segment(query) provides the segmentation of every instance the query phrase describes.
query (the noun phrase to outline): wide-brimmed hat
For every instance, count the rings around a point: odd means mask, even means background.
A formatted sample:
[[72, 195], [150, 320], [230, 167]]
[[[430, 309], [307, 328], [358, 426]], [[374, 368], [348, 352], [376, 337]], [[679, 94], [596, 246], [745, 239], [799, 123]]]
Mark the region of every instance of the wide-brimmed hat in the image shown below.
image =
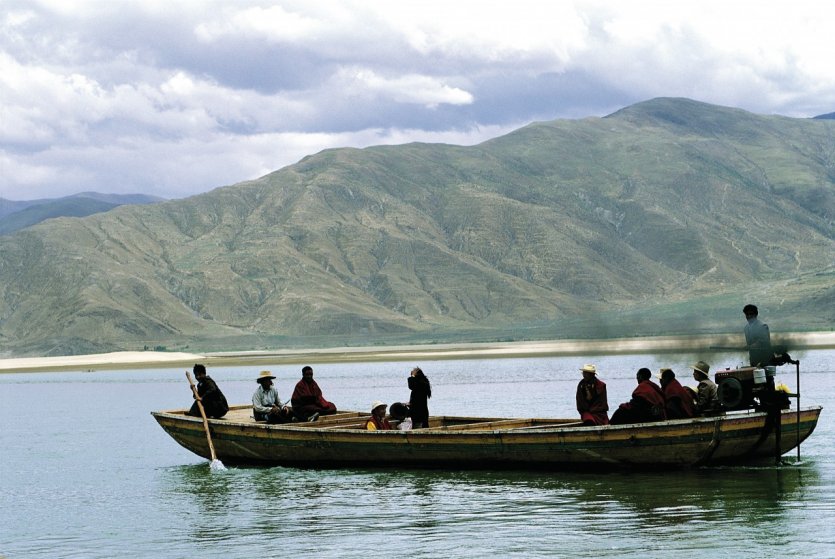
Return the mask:
[[371, 408], [372, 411], [381, 406], [388, 406], [384, 402], [377, 400], [373, 402]]
[[258, 382], [263, 381], [261, 380], [269, 379], [271, 380], [277, 378], [269, 371], [260, 371], [259, 377], [255, 380]]
[[586, 372], [594, 374], [596, 374], [596, 369], [595, 365], [591, 364], [585, 364], [580, 370], [580, 371], [585, 373]]
[[710, 366], [704, 361], [699, 361], [692, 366], [694, 371], [697, 371], [709, 377]]

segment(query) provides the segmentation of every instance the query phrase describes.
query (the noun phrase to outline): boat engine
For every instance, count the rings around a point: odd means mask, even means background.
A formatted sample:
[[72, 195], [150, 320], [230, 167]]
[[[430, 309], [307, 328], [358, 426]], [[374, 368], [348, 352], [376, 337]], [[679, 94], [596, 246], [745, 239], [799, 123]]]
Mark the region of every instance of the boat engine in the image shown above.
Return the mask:
[[762, 409], [767, 403], [772, 402], [782, 409], [789, 408], [789, 401], [787, 395], [783, 392], [775, 392], [774, 387], [775, 366], [768, 366], [763, 369], [752, 367], [744, 367], [736, 369], [727, 369], [715, 372], [715, 379], [718, 389], [718, 398], [722, 408], [727, 410]]

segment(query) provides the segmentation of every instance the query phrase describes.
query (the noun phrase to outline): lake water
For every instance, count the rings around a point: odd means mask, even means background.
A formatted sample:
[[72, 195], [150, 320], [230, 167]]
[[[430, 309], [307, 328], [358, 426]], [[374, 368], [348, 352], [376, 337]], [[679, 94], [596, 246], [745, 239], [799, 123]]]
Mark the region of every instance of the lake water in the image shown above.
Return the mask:
[[[356, 469], [231, 468], [213, 472], [206, 461], [179, 447], [153, 420], [149, 411], [189, 406], [193, 400], [182, 369], [0, 375], [0, 556], [7, 558], [136, 558], [367, 557], [567, 557], [702, 558], [835, 557], [835, 448], [835, 350], [801, 353], [802, 404], [825, 406], [816, 431], [803, 446], [801, 464], [755, 468], [718, 468], [665, 472], [570, 473]], [[406, 378], [411, 367], [421, 365], [433, 384], [432, 413], [510, 416], [574, 417], [573, 398], [581, 364], [593, 361], [607, 383], [611, 408], [630, 397], [638, 367], [672, 366], [684, 384], [695, 385], [686, 368], [697, 358], [636, 356], [400, 362], [312, 366], [326, 397], [343, 409], [368, 409], [372, 400], [408, 401]], [[277, 376], [278, 393], [286, 399], [300, 374], [300, 366], [217, 368], [209, 371], [233, 404], [249, 402], [259, 369], [270, 368]], [[740, 365], [740, 355], [722, 354], [711, 358], [713, 368]], [[779, 379], [795, 390], [795, 368], [781, 367]]]

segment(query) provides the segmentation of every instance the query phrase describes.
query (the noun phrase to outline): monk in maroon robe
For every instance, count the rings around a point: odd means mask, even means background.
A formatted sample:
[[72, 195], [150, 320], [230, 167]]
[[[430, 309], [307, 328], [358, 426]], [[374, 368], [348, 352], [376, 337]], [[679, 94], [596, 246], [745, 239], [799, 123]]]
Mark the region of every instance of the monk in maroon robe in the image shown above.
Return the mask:
[[605, 383], [596, 377], [596, 367], [593, 365], [584, 365], [581, 369], [584, 378], [578, 384], [576, 395], [576, 406], [584, 425], [605, 425], [609, 424], [607, 395]]
[[690, 418], [696, 415], [695, 401], [691, 392], [682, 386], [676, 378], [674, 373], [670, 368], [661, 369], [660, 383], [665, 396], [667, 419], [677, 419]]
[[324, 399], [320, 388], [313, 378], [313, 369], [309, 365], [302, 368], [302, 378], [296, 385], [291, 398], [291, 402], [294, 415], [300, 419], [309, 421], [313, 421], [321, 415], [326, 415], [335, 414], [337, 410], [336, 406], [332, 403]]
[[638, 385], [633, 392], [631, 400], [620, 405], [610, 420], [610, 424], [626, 424], [660, 421], [666, 419], [666, 405], [662, 389], [650, 380], [652, 375], [648, 368], [640, 368], [636, 375]]

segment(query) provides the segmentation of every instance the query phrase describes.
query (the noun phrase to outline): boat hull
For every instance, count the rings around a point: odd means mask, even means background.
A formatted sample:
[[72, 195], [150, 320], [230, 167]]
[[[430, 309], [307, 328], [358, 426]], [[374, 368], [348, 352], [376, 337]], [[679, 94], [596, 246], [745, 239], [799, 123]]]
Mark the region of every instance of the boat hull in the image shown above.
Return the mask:
[[[500, 419], [438, 417], [431, 420], [432, 428], [412, 431], [367, 431], [359, 427], [364, 416], [350, 413], [324, 419], [316, 424], [269, 425], [233, 419], [209, 420], [213, 444], [218, 458], [226, 463], [324, 467], [363, 465], [428, 467], [580, 469], [590, 467], [619, 468], [668, 468], [723, 464], [744, 464], [771, 461], [792, 450], [813, 432], [822, 408], [812, 407], [799, 412], [786, 410], [779, 415], [779, 449], [774, 419], [761, 412], [738, 413], [711, 417], [630, 425], [585, 427], [569, 420]], [[181, 411], [151, 413], [163, 429], [183, 447], [205, 458], [210, 456], [202, 419], [187, 416]]]

